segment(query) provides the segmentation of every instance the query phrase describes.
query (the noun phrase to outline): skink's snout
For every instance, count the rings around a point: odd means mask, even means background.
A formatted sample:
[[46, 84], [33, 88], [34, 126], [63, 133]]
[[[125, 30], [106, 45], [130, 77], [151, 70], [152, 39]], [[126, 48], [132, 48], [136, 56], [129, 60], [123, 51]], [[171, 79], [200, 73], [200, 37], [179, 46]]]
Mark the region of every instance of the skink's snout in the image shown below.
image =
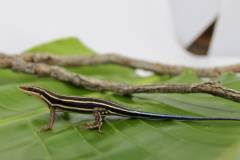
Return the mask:
[[40, 92], [42, 92], [40, 88], [32, 86], [21, 85], [20, 87], [19, 85], [19, 89], [28, 95], [38, 95], [42, 93]]
[[33, 94], [31, 90], [31, 87], [29, 86], [28, 86], [23, 85], [19, 86], [19, 89], [24, 93], [30, 96], [31, 95]]
[[29, 88], [31, 87], [22, 85], [18, 87], [21, 89], [19, 90], [29, 91]]

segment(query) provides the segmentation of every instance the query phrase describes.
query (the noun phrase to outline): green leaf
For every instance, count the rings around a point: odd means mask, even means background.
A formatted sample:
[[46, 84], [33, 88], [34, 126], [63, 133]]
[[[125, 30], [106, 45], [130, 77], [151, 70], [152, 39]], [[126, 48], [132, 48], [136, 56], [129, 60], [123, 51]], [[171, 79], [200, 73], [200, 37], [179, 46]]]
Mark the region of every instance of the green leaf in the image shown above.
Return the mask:
[[42, 44], [39, 45], [25, 51], [25, 52], [29, 52], [33, 53], [35, 52], [48, 53], [52, 53], [60, 55], [64, 55], [68, 54], [75, 55], [81, 54], [82, 55], [89, 55], [94, 53], [92, 50], [87, 47], [81, 42], [76, 38], [72, 37], [68, 38], [62, 39], [57, 40]]
[[223, 85], [227, 87], [231, 88], [235, 89], [234, 88], [239, 90], [240, 88], [239, 82], [240, 80], [240, 76], [236, 75], [238, 74], [230, 73], [224, 73], [224, 74], [218, 77], [218, 81], [223, 84]]
[[[31, 84], [40, 86], [65, 95], [73, 95], [104, 98], [134, 109], [151, 112], [169, 114], [186, 115], [207, 116], [240, 117], [240, 107], [238, 103], [205, 94], [134, 94], [132, 97], [128, 96], [119, 96], [109, 92], [104, 93], [96, 92], [77, 87], [49, 78], [37, 77], [26, 74], [13, 72], [9, 70], [0, 69], [0, 159], [9, 159], [13, 160], [26, 159], [54, 159], [58, 160], [63, 159], [69, 159], [73, 160], [82, 159], [115, 159], [142, 159], [153, 160], [157, 159], [174, 160], [176, 159], [217, 160], [239, 159], [240, 153], [240, 122], [226, 121], [185, 122], [181, 121], [155, 121], [109, 117], [104, 124], [103, 129], [103, 135], [95, 131], [90, 131], [83, 128], [83, 124], [93, 119], [92, 115], [70, 114], [69, 117], [59, 112], [53, 131], [43, 133], [39, 132], [40, 128], [47, 123], [49, 114], [47, 106], [42, 101], [35, 97], [30, 97], [20, 92], [18, 86], [22, 84]], [[113, 80], [131, 84], [158, 83], [164, 82], [173, 83], [192, 83], [200, 81], [196, 75], [191, 71], [186, 71], [182, 75], [174, 77], [162, 77], [155, 75], [147, 77], [141, 77], [136, 74], [134, 70], [124, 67], [113, 65], [98, 65], [73, 68], [68, 68], [69, 70], [89, 76], [104, 79]], [[30, 51], [39, 52], [50, 52], [63, 55], [68, 55], [68, 53], [79, 54], [85, 54], [87, 50], [91, 51], [76, 39], [69, 38], [47, 43], [41, 46], [33, 47]], [[219, 81], [223, 84], [235, 89], [240, 89], [240, 78], [234, 74], [226, 74], [219, 77]]]

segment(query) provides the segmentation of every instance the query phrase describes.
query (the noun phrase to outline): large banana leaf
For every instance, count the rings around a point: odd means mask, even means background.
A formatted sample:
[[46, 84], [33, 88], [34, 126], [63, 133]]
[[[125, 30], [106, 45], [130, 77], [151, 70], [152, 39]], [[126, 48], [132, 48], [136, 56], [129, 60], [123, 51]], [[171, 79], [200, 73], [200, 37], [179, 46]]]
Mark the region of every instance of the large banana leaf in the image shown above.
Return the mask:
[[[63, 114], [59, 113], [53, 130], [45, 133], [39, 132], [40, 127], [47, 123], [49, 112], [45, 103], [34, 97], [30, 97], [20, 92], [18, 86], [22, 84], [32, 84], [44, 87], [56, 92], [67, 95], [74, 95], [104, 98], [138, 110], [161, 113], [184, 115], [209, 116], [234, 117], [240, 117], [240, 104], [220, 98], [205, 94], [161, 94], [157, 93], [153, 94], [135, 94], [131, 97], [119, 96], [109, 92], [103, 93], [87, 90], [83, 88], [77, 88], [68, 84], [49, 78], [38, 77], [26, 74], [13, 72], [6, 69], [0, 69], [0, 160], [10, 159], [12, 160], [27, 159], [31, 160], [54, 159], [69, 159], [73, 160], [80, 159], [144, 159], [148, 160], [157, 159], [171, 160], [175, 159], [216, 160], [229, 160], [240, 159], [240, 122], [226, 121], [185, 122], [177, 121], [156, 121], [132, 119], [113, 118], [109, 118], [104, 125], [102, 134], [84, 129], [82, 125], [93, 118], [91, 115], [70, 114], [69, 117]], [[169, 82], [170, 83], [191, 83], [200, 81], [192, 71], [187, 71], [181, 75], [176, 77], [157, 76], [139, 77], [133, 70], [115, 65], [99, 65], [93, 66], [73, 68], [67, 68], [75, 72], [101, 79], [107, 79], [132, 84]], [[49, 52], [64, 55], [68, 53], [75, 54], [90, 54], [92, 51], [86, 47], [80, 42], [73, 38], [69, 38], [40, 45], [29, 50], [35, 52]], [[227, 86], [236, 89], [240, 89], [240, 78], [233, 74], [225, 74], [217, 79]]]

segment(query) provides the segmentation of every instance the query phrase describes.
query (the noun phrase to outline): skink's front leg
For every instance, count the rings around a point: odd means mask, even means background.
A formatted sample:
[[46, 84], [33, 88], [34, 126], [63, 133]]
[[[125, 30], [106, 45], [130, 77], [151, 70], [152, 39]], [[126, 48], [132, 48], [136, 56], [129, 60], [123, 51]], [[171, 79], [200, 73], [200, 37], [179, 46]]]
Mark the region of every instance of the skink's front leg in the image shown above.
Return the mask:
[[98, 129], [99, 132], [102, 133], [101, 129], [103, 122], [104, 119], [106, 114], [107, 114], [107, 110], [105, 109], [99, 108], [95, 108], [94, 113], [93, 111], [94, 118], [95, 116], [95, 121], [93, 122], [87, 123], [86, 126], [87, 129]]
[[50, 113], [48, 125], [43, 127], [41, 130], [42, 131], [48, 131], [52, 129], [53, 127], [54, 122], [56, 117], [56, 111], [54, 107], [51, 107], [49, 106]]

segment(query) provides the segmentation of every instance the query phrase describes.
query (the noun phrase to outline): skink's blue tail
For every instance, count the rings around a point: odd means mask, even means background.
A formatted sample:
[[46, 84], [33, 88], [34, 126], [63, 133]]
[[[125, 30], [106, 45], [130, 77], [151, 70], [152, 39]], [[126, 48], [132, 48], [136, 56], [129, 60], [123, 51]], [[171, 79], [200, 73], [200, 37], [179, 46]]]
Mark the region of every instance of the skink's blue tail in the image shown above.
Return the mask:
[[176, 120], [191, 121], [200, 120], [198, 121], [207, 120], [225, 120], [240, 121], [240, 118], [233, 118], [217, 117], [204, 117], [186, 116], [174, 115], [164, 114], [160, 114], [144, 112], [134, 111], [130, 111], [129, 116], [133, 118], [147, 119], [158, 120]]

